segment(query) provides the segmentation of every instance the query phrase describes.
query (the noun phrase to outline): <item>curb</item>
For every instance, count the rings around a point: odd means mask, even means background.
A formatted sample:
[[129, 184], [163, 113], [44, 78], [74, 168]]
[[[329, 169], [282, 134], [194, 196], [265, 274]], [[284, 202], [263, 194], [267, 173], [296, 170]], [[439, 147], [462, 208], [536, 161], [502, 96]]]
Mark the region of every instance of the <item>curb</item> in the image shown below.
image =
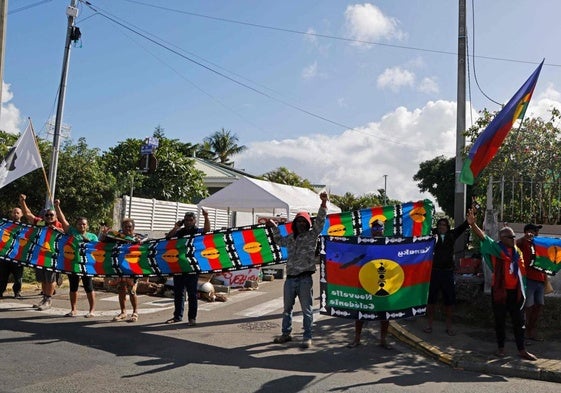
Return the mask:
[[501, 359], [491, 358], [483, 355], [467, 353], [459, 353], [449, 354], [442, 351], [437, 347], [426, 342], [409, 331], [394, 321], [390, 321], [390, 325], [388, 331], [398, 340], [427, 356], [456, 369], [481, 373], [536, 380], [551, 382], [561, 383], [561, 361], [552, 359], [538, 359], [538, 361], [530, 363], [522, 363], [516, 358], [511, 356]]

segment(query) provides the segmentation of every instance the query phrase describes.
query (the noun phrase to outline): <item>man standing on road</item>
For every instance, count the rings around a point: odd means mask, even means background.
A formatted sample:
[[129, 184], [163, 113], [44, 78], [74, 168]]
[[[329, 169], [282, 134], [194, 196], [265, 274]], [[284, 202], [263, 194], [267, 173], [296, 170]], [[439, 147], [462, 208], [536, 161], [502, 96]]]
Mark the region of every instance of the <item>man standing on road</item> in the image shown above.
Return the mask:
[[[23, 269], [23, 265], [12, 262], [0, 262], [0, 298], [3, 298], [4, 291], [6, 290], [10, 274], [13, 274], [14, 282], [12, 288], [14, 295], [14, 299], [22, 299], [21, 291], [22, 285]], [[16, 206], [15, 208], [11, 209], [9, 214], [9, 218], [16, 223], [20, 222], [23, 215], [22, 210]]]
[[284, 284], [283, 299], [284, 305], [281, 335], [274, 339], [274, 343], [285, 343], [292, 340], [292, 315], [296, 297], [299, 299], [303, 315], [303, 324], [304, 332], [301, 348], [308, 348], [312, 345], [313, 301], [313, 284], [312, 275], [316, 270], [316, 252], [317, 240], [324, 226], [327, 212], [327, 204], [328, 198], [327, 193], [323, 192], [320, 194], [321, 204], [313, 224], [308, 212], [301, 212], [297, 214], [292, 223], [292, 234], [282, 237], [275, 222], [270, 219], [266, 225], [272, 228], [275, 243], [283, 247], [287, 247], [288, 256], [286, 266], [287, 277]]
[[526, 351], [524, 339], [524, 316], [523, 312], [525, 291], [524, 284], [525, 268], [522, 254], [515, 244], [515, 234], [511, 227], [503, 227], [499, 232], [499, 241], [496, 242], [484, 233], [482, 229], [477, 226], [474, 213], [470, 209], [467, 216], [467, 220], [474, 234], [481, 239], [481, 253], [492, 272], [491, 287], [491, 295], [493, 312], [495, 320], [495, 329], [498, 348], [496, 354], [499, 358], [506, 356], [504, 348], [506, 335], [506, 313], [510, 315], [519, 356], [523, 359], [534, 361], [538, 357]]
[[524, 226], [524, 236], [517, 240], [516, 244], [521, 250], [523, 254], [526, 271], [526, 300], [525, 304], [526, 324], [526, 339], [537, 341], [543, 341], [543, 339], [538, 337], [537, 332], [537, 328], [538, 320], [541, 314], [545, 301], [544, 294], [546, 274], [538, 270], [531, 266], [536, 257], [533, 238], [538, 235], [542, 225], [536, 225], [531, 223]]
[[[171, 324], [182, 321], [184, 312], [185, 292], [187, 292], [188, 302], [188, 326], [195, 326], [198, 308], [197, 292], [198, 280], [198, 273], [182, 273], [173, 276], [174, 292], [174, 316], [165, 322]], [[204, 227], [199, 229], [196, 225], [195, 213], [191, 212], [186, 212], [183, 220], [177, 222], [167, 235], [166, 238], [192, 236], [196, 234], [210, 231], [210, 222], [208, 216], [208, 212], [202, 209], [202, 213], [204, 217]]]

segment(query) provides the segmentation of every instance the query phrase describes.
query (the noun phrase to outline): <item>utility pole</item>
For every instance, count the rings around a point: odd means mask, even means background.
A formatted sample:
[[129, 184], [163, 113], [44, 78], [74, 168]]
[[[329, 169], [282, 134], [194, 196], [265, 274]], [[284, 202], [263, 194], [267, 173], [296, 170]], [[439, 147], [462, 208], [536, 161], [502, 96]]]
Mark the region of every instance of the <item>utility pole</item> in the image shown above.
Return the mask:
[[[466, 0], [459, 0], [459, 18], [458, 41], [458, 60], [457, 83], [457, 120], [456, 143], [455, 176], [454, 220], [456, 226], [464, 221], [466, 205], [466, 185], [460, 182], [460, 174], [462, 170], [463, 164], [462, 154], [465, 147], [465, 138], [463, 134], [465, 130], [466, 102], [466, 4]], [[457, 242], [456, 245], [461, 245], [461, 242]]]
[[53, 145], [50, 169], [49, 170], [49, 188], [46, 200], [46, 205], [50, 206], [55, 198], [57, 170], [60, 141], [60, 134], [64, 108], [65, 95], [70, 53], [71, 43], [79, 38], [79, 30], [74, 26], [75, 19], [78, 15], [77, 0], [71, 0], [71, 4], [67, 8], [66, 13], [68, 17], [68, 23], [65, 47], [61, 78], [59, 88], [59, 92], [53, 139]]
[[[0, 61], [0, 83], [4, 82], [3, 81], [4, 61], [5, 51], [6, 34], [7, 26], [7, 18], [8, 0], [0, 0]], [[0, 84], [0, 121], [1, 119], [2, 87], [4, 87]]]

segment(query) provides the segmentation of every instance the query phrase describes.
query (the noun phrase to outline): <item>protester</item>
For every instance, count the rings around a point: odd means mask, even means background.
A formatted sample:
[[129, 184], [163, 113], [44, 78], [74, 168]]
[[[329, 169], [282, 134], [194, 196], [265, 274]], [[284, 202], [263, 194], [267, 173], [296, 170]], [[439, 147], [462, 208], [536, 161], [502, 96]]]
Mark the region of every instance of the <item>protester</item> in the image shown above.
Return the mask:
[[543, 225], [536, 225], [531, 223], [524, 226], [524, 236], [517, 240], [516, 244], [522, 250], [526, 271], [526, 300], [525, 304], [526, 326], [526, 338], [535, 341], [543, 341], [543, 339], [537, 335], [537, 329], [538, 321], [545, 303], [544, 293], [546, 277], [545, 273], [532, 267], [533, 262], [536, 256], [534, 245], [534, 237], [539, 235], [539, 231]]
[[[117, 281], [118, 294], [120, 309], [120, 313], [111, 320], [115, 322], [128, 320], [130, 322], [135, 322], [139, 319], [138, 310], [138, 301], [136, 293], [138, 278], [130, 278], [120, 277], [116, 279]], [[121, 229], [118, 231], [112, 231], [106, 226], [103, 227], [99, 237], [100, 241], [108, 242], [127, 243], [140, 243], [146, 239], [135, 232], [135, 221], [131, 218], [124, 218], [121, 223]], [[126, 307], [126, 298], [128, 292], [129, 298], [133, 309], [130, 318], [128, 318]]]
[[[389, 325], [389, 320], [380, 320], [380, 339], [379, 346], [386, 349], [392, 349], [392, 347], [387, 341], [387, 336]], [[355, 322], [355, 335], [353, 341], [346, 346], [349, 348], [355, 348], [361, 344], [361, 335], [362, 331], [365, 321], [358, 318]], [[384, 237], [384, 222], [380, 219], [372, 221], [370, 231], [370, 237]], [[363, 236], [367, 234], [364, 232]]]
[[455, 285], [454, 272], [455, 268], [454, 255], [455, 242], [468, 227], [467, 220], [457, 227], [451, 230], [449, 220], [445, 218], [437, 220], [436, 239], [434, 250], [432, 268], [427, 305], [427, 326], [422, 330], [426, 333], [432, 333], [434, 314], [440, 293], [442, 293], [443, 300], [446, 319], [446, 333], [453, 337], [456, 333], [452, 327], [452, 322], [453, 310], [456, 298], [455, 293]]
[[[69, 292], [69, 296], [71, 308], [70, 312], [65, 315], [68, 317], [75, 317], [77, 314], [77, 293], [80, 281], [80, 276], [86, 294], [89, 305], [89, 311], [85, 316], [86, 318], [90, 318], [94, 316], [95, 306], [95, 293], [93, 289], [93, 280], [91, 276], [83, 275], [81, 276], [75, 273], [73, 274], [68, 274], [69, 284], [70, 288]], [[70, 225], [62, 211], [60, 205], [60, 200], [56, 199], [54, 202], [55, 209], [58, 218], [62, 225], [65, 232], [66, 233], [73, 236], [81, 242], [97, 241], [98, 239], [97, 235], [88, 232], [88, 220], [83, 217], [76, 218], [75, 227], [70, 226]]]
[[274, 339], [274, 343], [285, 343], [292, 340], [292, 315], [296, 297], [299, 299], [303, 315], [303, 323], [304, 333], [301, 348], [309, 348], [312, 342], [313, 306], [313, 286], [312, 275], [316, 270], [316, 247], [318, 237], [324, 227], [327, 211], [327, 192], [320, 193], [321, 204], [313, 224], [308, 212], [301, 212], [297, 214], [292, 223], [292, 234], [282, 237], [275, 222], [270, 219], [266, 225], [272, 228], [275, 243], [287, 249], [288, 256], [286, 266], [287, 277], [284, 284], [284, 290], [283, 301], [284, 305], [281, 335]]
[[[40, 268], [36, 268], [36, 280], [41, 283], [42, 295], [42, 300], [33, 306], [35, 308], [39, 311], [43, 311], [52, 308], [52, 296], [54, 295], [57, 278], [57, 274], [56, 272]], [[26, 195], [20, 193], [19, 201], [24, 215], [30, 223], [39, 226], [45, 226], [57, 231], [63, 232], [62, 224], [57, 219], [56, 212], [52, 209], [46, 209], [44, 212], [42, 217], [35, 216], [28, 207], [26, 203]]]
[[[166, 321], [167, 324], [176, 323], [182, 321], [184, 312], [185, 292], [187, 292], [188, 302], [188, 326], [195, 326], [196, 322], [198, 307], [197, 291], [198, 281], [198, 273], [182, 273], [173, 276], [174, 294], [174, 316]], [[177, 222], [167, 235], [166, 240], [175, 237], [180, 238], [210, 231], [210, 222], [208, 216], [208, 212], [203, 209], [202, 213], [204, 217], [204, 227], [199, 229], [196, 225], [196, 220], [194, 212], [186, 212], [183, 220]]]
[[492, 305], [495, 322], [495, 329], [498, 348], [496, 353], [497, 357], [505, 357], [506, 319], [506, 314], [509, 313], [512, 322], [517, 349], [520, 357], [527, 360], [537, 360], [536, 356], [526, 351], [524, 339], [524, 316], [523, 311], [525, 290], [524, 285], [525, 268], [522, 254], [515, 244], [515, 234], [511, 227], [503, 227], [499, 232], [499, 242], [495, 241], [488, 236], [476, 225], [474, 211], [469, 211], [467, 217], [468, 223], [475, 235], [481, 239], [480, 245], [482, 255], [492, 271], [491, 288]]
[[[4, 298], [4, 293], [8, 284], [10, 274], [13, 275], [14, 282], [12, 288], [15, 299], [22, 299], [21, 290], [22, 289], [23, 265], [13, 262], [8, 262], [2, 261], [0, 264], [0, 298]], [[17, 207], [14, 208], [9, 211], [9, 219], [16, 223], [20, 223], [23, 213], [21, 209]]]

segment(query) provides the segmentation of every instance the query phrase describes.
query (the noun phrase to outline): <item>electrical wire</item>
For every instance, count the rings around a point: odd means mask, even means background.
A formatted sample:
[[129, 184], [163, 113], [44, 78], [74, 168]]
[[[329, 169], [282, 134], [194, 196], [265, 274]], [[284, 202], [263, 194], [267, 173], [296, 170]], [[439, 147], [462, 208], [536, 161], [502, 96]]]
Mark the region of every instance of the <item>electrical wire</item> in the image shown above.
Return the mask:
[[314, 113], [308, 110], [279, 98], [273, 96], [225, 74], [190, 57], [164, 44], [160, 38], [152, 34], [149, 34], [153, 37], [149, 37], [147, 33], [143, 33], [136, 29], [129, 26], [131, 24], [127, 22], [122, 22], [118, 20], [123, 18], [118, 18], [87, 1], [79, 0], [99, 15], [121, 27], [141, 37], [166, 50], [184, 59], [205, 69], [230, 81], [236, 84], [284, 105], [301, 112], [347, 130], [352, 130], [374, 138], [382, 139], [384, 141], [404, 146], [413, 148], [413, 146], [402, 142], [396, 139], [392, 139], [387, 137], [382, 137], [367, 133], [356, 128]]
[[42, 0], [42, 1], [18, 8], [15, 9], [11, 11], [8, 11], [8, 15], [11, 15], [37, 6], [53, 1], [51, 0]]

